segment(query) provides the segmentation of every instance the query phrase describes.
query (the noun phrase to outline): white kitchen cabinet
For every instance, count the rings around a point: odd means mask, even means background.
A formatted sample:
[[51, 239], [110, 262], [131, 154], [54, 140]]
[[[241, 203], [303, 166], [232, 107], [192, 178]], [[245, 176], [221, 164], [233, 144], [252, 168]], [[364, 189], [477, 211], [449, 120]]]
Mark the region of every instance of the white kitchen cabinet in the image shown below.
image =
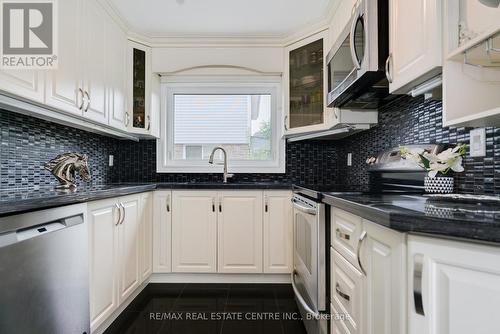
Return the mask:
[[172, 247], [172, 191], [157, 191], [154, 193], [153, 238], [153, 273], [168, 273], [172, 271], [171, 263]]
[[111, 199], [107, 200], [99, 201], [89, 203], [88, 208], [89, 242], [90, 298], [90, 313], [91, 329], [94, 330], [118, 308], [118, 296], [117, 281], [119, 269], [117, 242], [117, 226], [120, 218], [119, 209], [116, 205], [116, 199]]
[[262, 258], [262, 245], [263, 240], [262, 235], [263, 220], [262, 209], [262, 191], [221, 191], [218, 195], [218, 272], [223, 273], [261, 273], [263, 269]]
[[343, 324], [338, 324], [338, 327], [347, 327], [349, 333], [354, 334], [364, 334], [365, 323], [364, 312], [365, 311], [364, 304], [366, 296], [364, 284], [364, 275], [358, 270], [341, 255], [335, 249], [331, 248], [330, 253], [331, 264], [330, 269], [331, 284], [330, 291], [330, 297], [332, 305], [338, 312], [333, 314], [334, 317], [342, 320], [332, 320], [334, 321], [343, 322]]
[[139, 251], [140, 259], [139, 263], [140, 265], [140, 281], [143, 282], [147, 280], [152, 273], [153, 267], [153, 244], [152, 240], [153, 236], [153, 193], [146, 193], [141, 195], [140, 200], [139, 225], [140, 223], [139, 232], [139, 241], [140, 253]]
[[290, 191], [264, 191], [264, 218], [263, 223], [264, 261], [263, 265], [264, 273], [290, 273], [292, 269], [293, 255], [293, 213], [291, 201], [292, 195]]
[[427, 237], [408, 236], [408, 334], [488, 334], [500, 332], [500, 323], [498, 319], [498, 309], [500, 309], [500, 248], [496, 247]]
[[437, 75], [441, 72], [442, 60], [442, 0], [423, 0], [419, 1], [397, 0], [389, 0], [390, 17], [389, 22], [389, 45], [390, 53], [387, 65], [389, 74], [388, 79], [390, 83], [390, 92], [405, 94], [418, 85]]
[[364, 289], [366, 297], [364, 301], [365, 309], [364, 334], [379, 334], [406, 333], [406, 248], [405, 235], [365, 220], [363, 226], [366, 236], [361, 245], [361, 260], [362, 266], [366, 273], [364, 280]]
[[139, 215], [140, 197], [136, 195], [132, 195], [120, 199], [120, 203], [122, 210], [123, 217], [118, 229], [118, 243], [119, 249], [118, 254], [120, 261], [119, 290], [119, 299], [120, 303], [127, 299], [140, 284], [139, 247], [139, 237], [140, 219]]
[[[83, 116], [84, 100], [85, 98], [83, 89], [82, 68], [83, 55], [81, 51], [83, 44], [81, 37], [80, 39], [83, 22], [82, 12], [83, 2], [80, 0], [65, 0], [58, 3], [58, 22], [60, 29], [58, 29], [59, 36], [58, 63], [58, 68], [55, 70], [46, 71], [45, 96], [45, 104], [71, 114], [79, 116]], [[98, 53], [96, 49], [92, 51]]]
[[0, 90], [35, 102], [44, 103], [44, 77], [42, 71], [32, 70], [8, 70], [2, 69], [0, 72]]
[[152, 73], [151, 60], [151, 48], [141, 44], [132, 41], [128, 41], [127, 60], [128, 109], [126, 113], [126, 123], [129, 131], [138, 135], [158, 137], [160, 126], [160, 79], [158, 75]]
[[208, 273], [217, 271], [217, 214], [216, 210], [217, 192], [213, 191], [172, 191], [172, 272], [204, 272]]
[[406, 333], [406, 238], [404, 234], [386, 228], [338, 208], [331, 208], [331, 238], [332, 242], [331, 265], [331, 283], [330, 287], [332, 306], [340, 316], [348, 314], [349, 318], [336, 321], [335, 327], [337, 332], [343, 332], [345, 328], [349, 333], [376, 334]]
[[326, 66], [326, 57], [329, 45], [326, 32], [321, 32], [303, 39], [286, 47], [284, 51], [285, 64], [284, 73], [285, 114], [284, 125], [286, 135], [294, 135], [326, 130], [333, 126], [333, 110], [327, 107], [326, 97], [328, 92]]
[[118, 129], [126, 130], [126, 119], [125, 115], [127, 106], [126, 81], [126, 59], [125, 50], [127, 50], [127, 41], [126, 36], [122, 29], [113, 22], [108, 20], [108, 26], [106, 31], [107, 35], [107, 50], [106, 54], [107, 58], [108, 80], [107, 98], [107, 102], [109, 117], [109, 125]]
[[83, 57], [83, 89], [85, 93], [86, 101], [84, 109], [84, 116], [90, 119], [103, 124], [108, 124], [107, 103], [106, 97], [107, 87], [107, 66], [110, 65], [106, 62], [107, 44], [107, 35], [108, 23], [111, 19], [96, 0], [85, 0], [83, 3], [83, 15], [82, 34], [83, 48], [81, 49]]

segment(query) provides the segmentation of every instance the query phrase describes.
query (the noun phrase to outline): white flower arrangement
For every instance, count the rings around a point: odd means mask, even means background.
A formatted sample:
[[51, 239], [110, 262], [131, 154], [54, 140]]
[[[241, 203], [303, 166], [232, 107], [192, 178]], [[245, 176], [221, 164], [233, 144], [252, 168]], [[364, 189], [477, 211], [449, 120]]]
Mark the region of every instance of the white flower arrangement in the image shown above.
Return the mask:
[[415, 162], [428, 172], [428, 177], [434, 178], [438, 173], [445, 175], [451, 170], [455, 172], [463, 172], [464, 170], [462, 165], [463, 157], [466, 153], [466, 144], [458, 144], [456, 147], [448, 149], [436, 155], [428, 152], [422, 149], [416, 149], [408, 148], [404, 146], [400, 146], [401, 156], [407, 159], [409, 159]]

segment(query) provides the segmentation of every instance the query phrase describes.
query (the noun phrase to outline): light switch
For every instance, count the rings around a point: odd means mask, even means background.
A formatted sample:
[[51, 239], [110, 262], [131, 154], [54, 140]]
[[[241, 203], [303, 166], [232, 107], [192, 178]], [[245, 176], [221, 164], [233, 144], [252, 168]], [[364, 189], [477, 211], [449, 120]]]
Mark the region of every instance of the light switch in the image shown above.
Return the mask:
[[348, 153], [347, 158], [347, 166], [352, 166], [352, 153]]
[[114, 157], [113, 155], [109, 155], [109, 165], [111, 168], [114, 164]]
[[470, 131], [470, 156], [473, 157], [485, 157], [486, 155], [486, 135], [485, 128], [478, 128], [480, 129], [475, 129]]

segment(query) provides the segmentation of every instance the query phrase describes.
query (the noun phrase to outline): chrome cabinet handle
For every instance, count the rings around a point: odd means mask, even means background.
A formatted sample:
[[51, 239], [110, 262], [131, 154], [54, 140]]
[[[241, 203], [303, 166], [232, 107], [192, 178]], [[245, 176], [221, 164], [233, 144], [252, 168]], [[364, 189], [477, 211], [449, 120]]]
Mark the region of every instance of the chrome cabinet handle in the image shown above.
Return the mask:
[[336, 234], [338, 238], [344, 239], [346, 240], [350, 240], [350, 235], [342, 232], [341, 231], [338, 227], [336, 230]]
[[341, 291], [339, 283], [337, 283], [336, 286], [336, 293], [341, 297], [347, 301], [350, 301], [350, 296], [346, 294]]
[[121, 210], [121, 209], [118, 203], [115, 203], [115, 207], [117, 208], [118, 212], [118, 218], [116, 224], [115, 222], [115, 226], [119, 225], [122, 217]]
[[393, 81], [392, 74], [391, 76], [390, 69], [390, 64], [392, 60], [392, 53], [390, 53], [386, 60], [385, 65], [385, 71], [386, 77], [389, 83], [392, 83]]
[[295, 296], [296, 297], [298, 301], [306, 311], [309, 315], [310, 314], [316, 319], [320, 316], [319, 312], [313, 310], [307, 303], [300, 293], [300, 292], [297, 287], [295, 281], [296, 270], [293, 270], [291, 274], [291, 280], [292, 286]]
[[413, 289], [414, 305], [416, 313], [420, 315], [425, 316], [424, 308], [423, 303], [422, 289], [423, 267], [423, 254], [415, 254], [414, 257], [413, 280]]
[[218, 204], [219, 208], [219, 212], [222, 212], [222, 201], [223, 200], [219, 199], [219, 206]]
[[212, 198], [212, 212], [215, 212], [216, 211], [215, 206], [215, 198]]
[[80, 88], [78, 88], [78, 90], [81, 95], [81, 102], [79, 108], [78, 106], [79, 110], [82, 110], [84, 105], [84, 91]]
[[170, 212], [170, 195], [167, 195], [166, 202], [166, 208], [167, 212]]
[[125, 219], [125, 217], [126, 211], [124, 206], [123, 203], [120, 203], [120, 205], [123, 210], [123, 216], [121, 221], [120, 224], [124, 224], [123, 223]]
[[363, 231], [360, 236], [359, 239], [357, 251], [357, 259], [359, 267], [363, 275], [366, 276], [366, 271], [365, 271], [361, 262], [360, 252], [361, 252], [362, 243], [365, 238], [367, 234], [367, 232], [365, 231]]
[[289, 129], [288, 126], [288, 115], [286, 115], [284, 119], [284, 127], [286, 131]]
[[268, 198], [266, 195], [264, 198], [265, 205], [264, 203], [265, 211], [266, 212], [268, 212]]
[[89, 106], [90, 108], [91, 101], [89, 93], [86, 91], [85, 90], [85, 95], [87, 98], [87, 105], [84, 111], [84, 112], [88, 112]]
[[125, 126], [128, 127], [130, 122], [130, 116], [129, 112], [126, 112], [125, 115]]
[[361, 12], [359, 11], [358, 11], [353, 20], [351, 25], [350, 38], [350, 47], [351, 57], [355, 66], [355, 67], [358, 71], [361, 67], [361, 63], [356, 54], [355, 45], [355, 39], [354, 39], [356, 24], [361, 16]]
[[151, 127], [151, 119], [149, 115], [147, 117], [148, 122], [147, 131], [149, 131]]
[[316, 215], [317, 213], [315, 209], [304, 206], [299, 204], [292, 198], [291, 200], [293, 204], [294, 208], [295, 208], [301, 211], [311, 215]]

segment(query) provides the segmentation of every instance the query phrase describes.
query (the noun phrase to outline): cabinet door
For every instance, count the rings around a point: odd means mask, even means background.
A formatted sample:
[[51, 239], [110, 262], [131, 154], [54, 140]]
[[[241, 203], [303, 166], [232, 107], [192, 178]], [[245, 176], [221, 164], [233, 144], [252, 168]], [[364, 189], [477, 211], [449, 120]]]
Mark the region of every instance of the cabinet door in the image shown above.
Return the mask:
[[389, 91], [399, 93], [407, 93], [410, 89], [440, 73], [442, 61], [442, 44], [441, 13], [442, 1], [436, 0], [409, 1], [405, 0], [390, 0], [390, 71], [392, 79]]
[[225, 273], [262, 273], [263, 269], [262, 262], [262, 232], [263, 224], [262, 191], [224, 191], [219, 193], [218, 206], [218, 272]]
[[405, 238], [403, 234], [380, 226], [374, 223], [364, 220], [363, 225], [366, 236], [361, 247], [361, 262], [366, 273], [364, 290], [366, 294], [364, 302], [366, 309], [366, 319], [363, 333], [368, 334], [379, 334], [406, 333], [406, 283], [406, 247]]
[[108, 96], [109, 124], [114, 127], [120, 129], [126, 129], [126, 119], [125, 115], [126, 111], [126, 60], [127, 42], [125, 34], [117, 24], [110, 20], [108, 23], [107, 35], [108, 33], [107, 44], [107, 60], [106, 62], [108, 70]]
[[0, 90], [4, 91], [11, 94], [37, 102], [42, 103], [44, 102], [43, 78], [42, 71], [32, 70], [8, 70], [2, 69], [0, 72]]
[[410, 236], [408, 242], [408, 334], [481, 334], [500, 333], [500, 323], [498, 319], [498, 311], [500, 307], [500, 248], [441, 239]]
[[330, 248], [330, 262], [331, 260], [330, 271], [331, 282], [330, 293], [331, 303], [333, 307], [337, 312], [331, 315], [340, 322], [336, 325], [340, 328], [347, 327], [350, 334], [364, 334], [364, 305], [365, 301], [364, 278], [363, 274], [348, 262], [342, 255], [332, 248]]
[[216, 244], [217, 240], [217, 225], [216, 200], [217, 192], [211, 191], [172, 191], [172, 272], [216, 272], [217, 268], [216, 266], [217, 252]]
[[59, 27], [58, 31], [59, 35], [58, 66], [57, 70], [46, 71], [45, 103], [50, 106], [75, 115], [82, 115], [83, 101], [82, 63], [81, 50], [83, 46], [81, 39], [81, 21], [82, 1], [78, 0], [66, 0], [58, 2], [58, 13]]
[[326, 32], [314, 35], [290, 46], [285, 49], [285, 75], [284, 79], [285, 85], [285, 121], [284, 119], [286, 133], [290, 135], [325, 130], [331, 126], [332, 118], [332, 109], [326, 107], [327, 86], [326, 63], [325, 59], [327, 51]]
[[152, 268], [153, 264], [152, 259], [153, 245], [152, 240], [153, 232], [152, 228], [153, 220], [153, 193], [146, 193], [141, 195], [140, 218], [139, 216], [140, 229], [139, 233], [140, 243], [140, 278], [142, 282], [149, 278], [152, 273]]
[[151, 130], [151, 118], [150, 114], [151, 100], [151, 49], [140, 44], [129, 41], [127, 66], [128, 70], [129, 101], [128, 106], [128, 126], [130, 131], [141, 134], [149, 134]]
[[121, 198], [120, 202], [124, 208], [122, 222], [119, 226], [118, 232], [119, 234], [119, 251], [118, 256], [121, 263], [120, 272], [119, 299], [121, 304], [140, 284], [139, 251], [139, 236], [140, 224], [139, 213], [140, 201], [139, 196], [131, 196], [129, 197]]
[[86, 100], [84, 108], [84, 116], [103, 124], [108, 124], [107, 105], [106, 97], [107, 79], [106, 75], [108, 71], [106, 62], [107, 42], [107, 38], [108, 21], [111, 20], [106, 14], [103, 8], [98, 4], [96, 0], [85, 0], [83, 7], [83, 22], [82, 26], [83, 30], [82, 38], [84, 43], [84, 47], [82, 53], [84, 56], [83, 62], [84, 68], [84, 89]]
[[117, 237], [116, 233], [119, 214], [114, 198], [113, 200], [98, 201], [89, 203], [88, 208], [89, 240], [89, 260], [90, 282], [90, 305], [91, 329], [94, 330], [118, 308], [117, 282], [117, 274], [119, 270], [119, 264], [117, 258]]
[[266, 191], [264, 194], [264, 214], [263, 229], [264, 251], [264, 273], [290, 273], [292, 268], [293, 252], [293, 222], [291, 198], [291, 192], [287, 191]]
[[331, 213], [331, 245], [346, 259], [359, 270], [358, 255], [359, 238], [362, 232], [363, 226], [363, 222], [362, 218], [340, 209], [336, 208], [332, 208]]
[[172, 191], [156, 191], [154, 194], [154, 204], [153, 235], [153, 272], [158, 273], [168, 273], [172, 271], [171, 265], [172, 245]]

